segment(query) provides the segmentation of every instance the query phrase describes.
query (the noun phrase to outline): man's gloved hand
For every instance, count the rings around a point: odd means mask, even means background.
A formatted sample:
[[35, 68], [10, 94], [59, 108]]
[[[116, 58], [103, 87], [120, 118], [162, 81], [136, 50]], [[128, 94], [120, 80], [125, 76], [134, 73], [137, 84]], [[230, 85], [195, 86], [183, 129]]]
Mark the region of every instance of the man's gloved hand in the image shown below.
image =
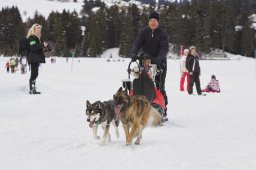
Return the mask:
[[159, 58], [153, 58], [152, 61], [153, 64], [156, 64], [158, 69], [162, 68], [161, 67], [161, 59]]
[[134, 63], [138, 58], [137, 55], [132, 55], [131, 59]]

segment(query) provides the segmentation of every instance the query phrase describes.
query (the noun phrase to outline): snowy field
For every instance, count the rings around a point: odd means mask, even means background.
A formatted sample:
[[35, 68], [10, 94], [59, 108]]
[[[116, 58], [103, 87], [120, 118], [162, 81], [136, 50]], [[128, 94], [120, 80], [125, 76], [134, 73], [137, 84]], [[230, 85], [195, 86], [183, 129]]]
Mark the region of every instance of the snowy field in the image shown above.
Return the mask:
[[[256, 170], [256, 65], [253, 59], [222, 61], [200, 61], [202, 71], [201, 80], [202, 88], [207, 84], [212, 73], [219, 79], [222, 93], [218, 94], [209, 94], [205, 96], [190, 96], [185, 92], [179, 92], [179, 62], [174, 60], [168, 60], [168, 70], [166, 82], [166, 89], [169, 97], [168, 114], [169, 122], [165, 123], [163, 127], [154, 128], [150, 127], [145, 129], [143, 133], [143, 138], [140, 146], [125, 146], [123, 127], [119, 126], [120, 138], [116, 138], [112, 127], [111, 131], [112, 141], [108, 146], [100, 146], [99, 141], [93, 140], [92, 131], [89, 127], [85, 115], [85, 103], [87, 99], [91, 101], [111, 99], [113, 95], [121, 85], [121, 80], [127, 78], [127, 67], [129, 60], [122, 62], [106, 62], [107, 58], [91, 59], [74, 59], [71, 71], [72, 58], [67, 63], [65, 59], [59, 58], [56, 64], [51, 64], [49, 60], [41, 66], [37, 83], [41, 95], [28, 95], [28, 84], [29, 74], [23, 75], [19, 72], [15, 74], [7, 74], [4, 68], [7, 58], [0, 57], [0, 170], [7, 170], [132, 170], [252, 170]], [[101, 136], [103, 130], [99, 129], [99, 133]]]

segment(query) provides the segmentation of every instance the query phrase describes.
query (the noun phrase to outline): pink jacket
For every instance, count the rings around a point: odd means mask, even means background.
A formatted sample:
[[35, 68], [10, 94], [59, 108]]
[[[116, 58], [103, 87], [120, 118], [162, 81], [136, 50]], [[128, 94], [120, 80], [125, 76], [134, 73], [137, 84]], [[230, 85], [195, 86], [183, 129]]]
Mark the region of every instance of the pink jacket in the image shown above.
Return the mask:
[[212, 90], [219, 92], [220, 91], [220, 87], [219, 82], [218, 80], [212, 79], [208, 85], [207, 86], [208, 90], [210, 88]]

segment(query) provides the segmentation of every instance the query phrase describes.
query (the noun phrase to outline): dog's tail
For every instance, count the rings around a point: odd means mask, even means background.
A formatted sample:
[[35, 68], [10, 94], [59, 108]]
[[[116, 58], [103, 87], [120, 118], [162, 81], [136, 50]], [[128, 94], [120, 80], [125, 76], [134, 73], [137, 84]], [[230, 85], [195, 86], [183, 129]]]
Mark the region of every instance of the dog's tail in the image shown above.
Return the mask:
[[150, 125], [151, 124], [154, 126], [160, 126], [162, 121], [161, 113], [159, 113], [159, 111], [153, 107], [151, 105], [150, 112], [150, 117], [152, 120], [152, 124], [150, 121]]

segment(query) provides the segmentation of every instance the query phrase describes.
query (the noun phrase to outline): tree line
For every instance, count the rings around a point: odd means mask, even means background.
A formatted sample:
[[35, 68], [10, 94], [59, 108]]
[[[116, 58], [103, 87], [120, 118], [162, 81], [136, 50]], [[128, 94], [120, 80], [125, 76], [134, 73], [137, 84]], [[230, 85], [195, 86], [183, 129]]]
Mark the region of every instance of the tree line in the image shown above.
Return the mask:
[[[253, 57], [256, 42], [255, 37], [256, 33], [251, 27], [252, 22], [247, 18], [256, 12], [256, 4], [249, 0], [184, 0], [172, 2], [164, 1], [159, 1], [159, 4], [155, 4], [149, 1], [151, 5], [147, 6], [138, 6], [134, 4], [127, 6], [121, 6], [115, 5], [108, 7], [102, 1], [85, 0], [82, 10], [78, 13], [74, 11], [51, 12], [47, 18], [36, 12], [33, 18], [28, 19], [25, 23], [22, 20], [18, 7], [9, 7], [3, 8], [0, 12], [0, 55], [8, 56], [17, 54], [19, 44], [19, 40], [25, 36], [29, 27], [34, 23], [40, 23], [43, 27], [42, 32], [42, 36], [45, 41], [49, 41], [52, 45], [54, 50], [52, 55], [61, 56], [69, 56], [74, 52], [75, 56], [92, 57], [97, 57], [101, 55], [104, 50], [116, 47], [120, 49], [119, 54], [123, 57], [129, 57], [133, 42], [139, 30], [147, 26], [149, 13], [156, 9], [160, 15], [160, 25], [167, 33], [169, 37], [169, 42], [174, 45], [173, 51], [178, 53], [180, 44], [186, 47], [195, 45], [201, 53], [207, 54], [213, 49], [217, 48], [235, 54], [240, 54], [246, 56]], [[81, 27], [86, 28], [82, 31]]]

